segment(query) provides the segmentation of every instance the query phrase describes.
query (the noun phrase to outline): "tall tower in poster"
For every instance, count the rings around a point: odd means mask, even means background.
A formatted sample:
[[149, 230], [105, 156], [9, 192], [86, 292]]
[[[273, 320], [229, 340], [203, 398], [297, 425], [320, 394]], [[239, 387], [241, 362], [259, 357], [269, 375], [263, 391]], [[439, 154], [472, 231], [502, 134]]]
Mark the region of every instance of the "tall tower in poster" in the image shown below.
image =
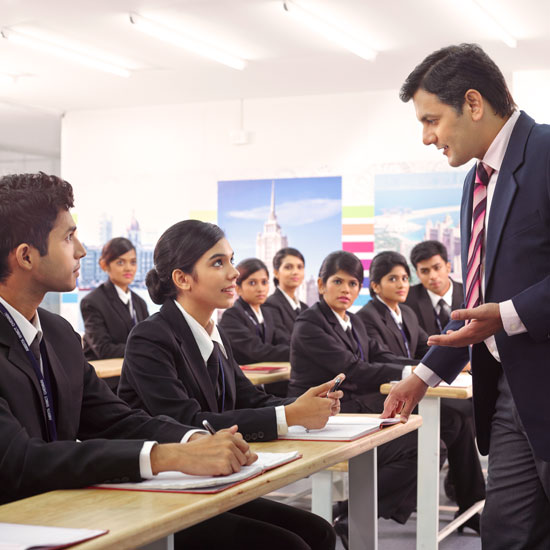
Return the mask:
[[275, 208], [275, 191], [274, 182], [272, 180], [270, 212], [267, 220], [264, 224], [263, 232], [258, 233], [256, 241], [256, 256], [264, 262], [270, 271], [272, 270], [272, 260], [276, 252], [280, 249], [288, 246], [288, 241], [286, 236], [282, 234], [280, 225], [278, 223]]

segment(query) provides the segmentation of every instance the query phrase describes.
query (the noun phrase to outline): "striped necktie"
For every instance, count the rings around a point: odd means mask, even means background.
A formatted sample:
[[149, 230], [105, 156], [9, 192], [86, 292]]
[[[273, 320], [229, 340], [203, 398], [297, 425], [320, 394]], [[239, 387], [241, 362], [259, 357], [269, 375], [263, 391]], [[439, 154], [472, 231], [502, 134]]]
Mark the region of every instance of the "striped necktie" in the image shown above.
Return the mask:
[[472, 227], [468, 256], [465, 303], [468, 309], [479, 306], [482, 302], [481, 293], [481, 281], [483, 252], [485, 229], [485, 224], [487, 197], [487, 186], [493, 170], [492, 168], [478, 161], [473, 194], [473, 204]]

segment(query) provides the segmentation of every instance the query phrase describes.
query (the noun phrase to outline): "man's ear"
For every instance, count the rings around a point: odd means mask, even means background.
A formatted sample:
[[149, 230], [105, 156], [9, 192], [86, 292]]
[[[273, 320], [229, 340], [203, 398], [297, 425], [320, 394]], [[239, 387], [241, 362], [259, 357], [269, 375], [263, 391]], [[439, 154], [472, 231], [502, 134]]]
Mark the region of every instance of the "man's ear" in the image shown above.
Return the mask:
[[177, 289], [187, 291], [191, 290], [193, 279], [192, 275], [185, 272], [179, 269], [175, 269], [172, 273], [172, 280]]
[[466, 109], [470, 115], [473, 121], [477, 122], [483, 117], [485, 105], [485, 102], [480, 92], [474, 89], [468, 89], [465, 94], [465, 102], [464, 109]]
[[29, 271], [32, 269], [33, 261], [33, 256], [38, 252], [35, 248], [30, 245], [26, 243], [20, 243], [12, 252], [15, 263], [22, 269]]

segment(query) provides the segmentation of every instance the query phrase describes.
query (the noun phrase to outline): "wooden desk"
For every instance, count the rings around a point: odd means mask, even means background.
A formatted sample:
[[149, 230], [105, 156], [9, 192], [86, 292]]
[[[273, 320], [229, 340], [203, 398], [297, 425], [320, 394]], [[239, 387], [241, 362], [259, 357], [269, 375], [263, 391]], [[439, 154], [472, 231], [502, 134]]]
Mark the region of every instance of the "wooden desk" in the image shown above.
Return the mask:
[[107, 378], [120, 376], [123, 362], [123, 358], [110, 358], [112, 359], [97, 360], [89, 362], [94, 368], [99, 378]]
[[[417, 550], [436, 550], [442, 540], [473, 515], [482, 509], [485, 501], [481, 501], [475, 504], [439, 532], [439, 493], [440, 489], [439, 478], [440, 446], [440, 398], [465, 399], [472, 397], [472, 388], [471, 384], [465, 387], [443, 386], [428, 389], [424, 398], [419, 404], [419, 413], [423, 419], [423, 424], [418, 433], [417, 524]], [[393, 384], [383, 384], [380, 389], [382, 394], [388, 394]]]
[[172, 533], [228, 510], [344, 460], [349, 460], [350, 484], [350, 543], [352, 549], [376, 549], [377, 543], [376, 447], [418, 428], [422, 422], [420, 417], [413, 415], [407, 424], [399, 424], [351, 442], [325, 442], [279, 441], [251, 444], [252, 449], [259, 451], [281, 451], [297, 450], [303, 454], [302, 458], [220, 493], [212, 495], [175, 494], [91, 489], [55, 491], [0, 506], [0, 521], [9, 522], [71, 527], [109, 529], [109, 534], [76, 546], [77, 550], [132, 549], [157, 541], [154, 545], [148, 545], [149, 549], [169, 549]]
[[252, 367], [256, 367], [261, 370], [261, 366], [274, 366], [281, 367], [281, 370], [277, 370], [276, 372], [256, 372], [252, 370], [243, 370], [246, 377], [255, 385], [267, 384], [291, 379], [290, 378], [290, 371], [291, 367], [289, 362], [266, 362], [264, 363], [255, 363], [247, 366]]

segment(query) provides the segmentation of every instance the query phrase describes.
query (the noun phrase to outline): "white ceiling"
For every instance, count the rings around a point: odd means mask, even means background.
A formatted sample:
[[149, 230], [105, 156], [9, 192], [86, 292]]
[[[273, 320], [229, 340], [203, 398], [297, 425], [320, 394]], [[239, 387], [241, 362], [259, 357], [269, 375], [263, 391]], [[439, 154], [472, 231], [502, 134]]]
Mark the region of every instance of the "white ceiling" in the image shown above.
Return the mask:
[[[288, 16], [278, 0], [0, 0], [0, 27], [29, 28], [64, 37], [70, 41], [126, 59], [137, 67], [127, 79], [94, 70], [17, 45], [0, 38], [0, 73], [23, 74], [13, 85], [0, 82], [0, 124], [24, 111], [26, 118], [32, 117], [57, 119], [66, 110], [91, 109], [229, 99], [354, 92], [398, 88], [410, 70], [429, 52], [447, 44], [463, 42], [476, 42], [482, 45], [509, 77], [513, 71], [550, 69], [550, 2], [543, 0], [479, 0], [489, 11], [497, 10], [500, 21], [518, 40], [518, 48], [510, 49], [488, 30], [457, 0], [299, 0], [304, 5], [312, 4], [335, 20], [340, 20], [380, 52], [374, 62], [365, 61], [318, 36]], [[211, 35], [220, 44], [229, 44], [234, 51], [249, 61], [242, 72], [192, 55], [137, 32], [129, 22], [129, 12], [169, 19], [174, 26], [190, 25]], [[0, 133], [0, 148], [6, 147], [6, 135]], [[38, 144], [29, 148], [34, 151], [42, 150]]]

